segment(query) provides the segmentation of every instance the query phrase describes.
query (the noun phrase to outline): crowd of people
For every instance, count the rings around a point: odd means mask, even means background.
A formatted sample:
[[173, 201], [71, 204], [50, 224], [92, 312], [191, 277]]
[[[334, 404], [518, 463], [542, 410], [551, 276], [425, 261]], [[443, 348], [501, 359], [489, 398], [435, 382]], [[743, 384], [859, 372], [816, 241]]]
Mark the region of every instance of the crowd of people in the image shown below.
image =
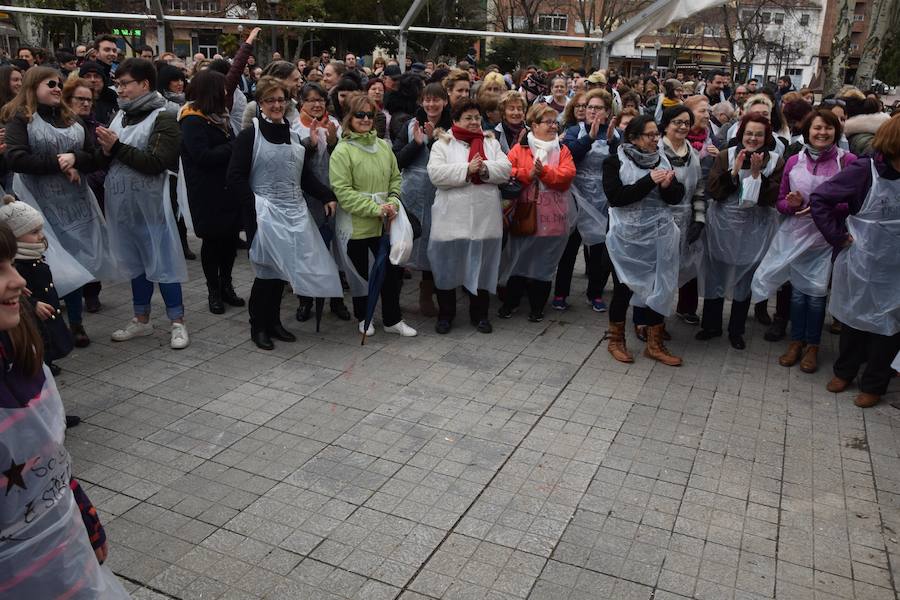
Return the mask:
[[[188, 280], [189, 230], [201, 240], [200, 255], [211, 314], [248, 304], [250, 338], [263, 351], [297, 339], [280, 318], [286, 283], [297, 298], [296, 319], [304, 323], [327, 297], [331, 311], [363, 338], [377, 334], [371, 312], [380, 295], [383, 332], [407, 338], [418, 334], [404, 319], [400, 298], [405, 279], [418, 279], [418, 309], [442, 335], [455, 328], [458, 287], [468, 296], [469, 324], [482, 334], [492, 333], [491, 315], [512, 320], [521, 307], [529, 322], [541, 322], [547, 309], [565, 312], [579, 295], [594, 312], [608, 312], [607, 348], [616, 361], [635, 362], [626, 340], [628, 306], [646, 358], [674, 367], [683, 361], [668, 349], [667, 317], [698, 327], [698, 341], [727, 336], [731, 347], [743, 351], [750, 308], [771, 342], [789, 338], [779, 364], [814, 373], [826, 317], [841, 340], [828, 390], [839, 394], [858, 381], [857, 407], [872, 407], [886, 394], [900, 344], [900, 117], [887, 115], [877, 94], [849, 87], [823, 99], [810, 89], [795, 90], [790, 80], [732, 82], [727, 74], [625, 77], [603, 71], [478, 68], [472, 56], [451, 65], [411, 60], [404, 66], [377, 57], [369, 69], [351, 53], [335, 61], [327, 51], [315, 60], [255, 62], [255, 28], [231, 58], [196, 56], [189, 62], [142, 47], [139, 57], [121, 58], [116, 38], [103, 34], [91, 44], [52, 52], [23, 47], [0, 71], [0, 306], [0, 356], [4, 362], [0, 417], [0, 454], [7, 485], [0, 523], [3, 534], [22, 534], [19, 551], [45, 557], [10, 584], [20, 596], [118, 598], [125, 593], [99, 565], [106, 558], [105, 536], [89, 500], [71, 475], [62, 432], [77, 419], [64, 419], [53, 379], [59, 358], [90, 343], [82, 313], [103, 310], [101, 282], [131, 281], [134, 318], [110, 334], [115, 343], [153, 334], [151, 299], [158, 286], [170, 326], [170, 346], [177, 351], [190, 345], [181, 285]], [[236, 291], [232, 270], [240, 249], [248, 249], [254, 277], [247, 302]], [[412, 247], [384, 256], [385, 242], [408, 228]], [[587, 289], [572, 290], [577, 256], [584, 256]], [[14, 573], [18, 551], [0, 554], [0, 563]], [[46, 488], [40, 510], [27, 492]]]

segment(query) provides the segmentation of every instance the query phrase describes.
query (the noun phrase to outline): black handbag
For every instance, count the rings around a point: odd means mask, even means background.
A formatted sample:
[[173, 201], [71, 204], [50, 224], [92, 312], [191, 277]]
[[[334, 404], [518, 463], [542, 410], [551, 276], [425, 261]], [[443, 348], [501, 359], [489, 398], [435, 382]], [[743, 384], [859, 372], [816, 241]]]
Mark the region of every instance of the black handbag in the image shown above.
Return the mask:
[[498, 186], [501, 194], [501, 198], [507, 200], [515, 200], [522, 194], [523, 187], [520, 181], [514, 177], [510, 177], [508, 182]]

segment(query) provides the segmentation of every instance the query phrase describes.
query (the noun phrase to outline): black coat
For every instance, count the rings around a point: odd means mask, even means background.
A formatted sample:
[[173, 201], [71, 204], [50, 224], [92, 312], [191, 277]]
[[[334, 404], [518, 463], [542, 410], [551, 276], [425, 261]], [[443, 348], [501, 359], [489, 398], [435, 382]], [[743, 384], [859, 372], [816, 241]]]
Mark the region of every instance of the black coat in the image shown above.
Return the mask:
[[16, 269], [26, 281], [27, 287], [31, 292], [29, 299], [33, 307], [39, 302], [44, 302], [52, 306], [56, 314], [44, 322], [35, 316], [35, 320], [43, 338], [45, 349], [45, 362], [49, 363], [69, 354], [73, 347], [73, 339], [70, 331], [64, 320], [60, 311], [60, 301], [52, 279], [52, 275], [48, 264], [42, 259], [17, 259], [15, 263]]
[[237, 197], [227, 186], [227, 172], [235, 140], [227, 123], [224, 129], [201, 116], [189, 115], [181, 119], [180, 123], [182, 132], [181, 157], [195, 233], [201, 238], [235, 237], [240, 228], [241, 206]]

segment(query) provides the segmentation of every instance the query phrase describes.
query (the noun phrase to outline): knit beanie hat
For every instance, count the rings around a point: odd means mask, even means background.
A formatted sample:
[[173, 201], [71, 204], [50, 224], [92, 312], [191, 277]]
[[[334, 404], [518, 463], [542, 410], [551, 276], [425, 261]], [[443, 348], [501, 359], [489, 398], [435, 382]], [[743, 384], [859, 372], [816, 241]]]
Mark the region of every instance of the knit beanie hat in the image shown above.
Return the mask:
[[43, 225], [44, 221], [43, 217], [40, 212], [24, 202], [17, 201], [14, 196], [8, 194], [2, 197], [3, 204], [0, 208], [0, 222], [5, 222], [12, 231], [15, 237], [17, 238], [30, 232]]

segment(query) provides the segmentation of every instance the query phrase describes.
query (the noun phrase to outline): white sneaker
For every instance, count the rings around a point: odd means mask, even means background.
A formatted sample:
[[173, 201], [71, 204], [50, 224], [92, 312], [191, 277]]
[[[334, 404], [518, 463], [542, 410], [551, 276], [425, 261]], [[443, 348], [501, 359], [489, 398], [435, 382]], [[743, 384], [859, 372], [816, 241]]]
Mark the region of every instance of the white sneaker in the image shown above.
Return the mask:
[[190, 343], [188, 332], [185, 325], [182, 323], [173, 322], [171, 331], [170, 346], [173, 349], [185, 349]]
[[396, 324], [387, 328], [387, 325], [384, 329], [386, 333], [394, 333], [399, 335], [403, 337], [413, 337], [417, 336], [417, 331], [411, 327], [406, 324], [402, 319]]
[[123, 342], [138, 337], [142, 337], [152, 335], [154, 329], [151, 322], [142, 323], [135, 316], [125, 328], [114, 331], [111, 335], [112, 341]]
[[[368, 330], [365, 332], [367, 337], [371, 337], [375, 335], [376, 331], [375, 330], [374, 323], [370, 323]], [[362, 334], [364, 330], [365, 321], [359, 321], [359, 333]]]

